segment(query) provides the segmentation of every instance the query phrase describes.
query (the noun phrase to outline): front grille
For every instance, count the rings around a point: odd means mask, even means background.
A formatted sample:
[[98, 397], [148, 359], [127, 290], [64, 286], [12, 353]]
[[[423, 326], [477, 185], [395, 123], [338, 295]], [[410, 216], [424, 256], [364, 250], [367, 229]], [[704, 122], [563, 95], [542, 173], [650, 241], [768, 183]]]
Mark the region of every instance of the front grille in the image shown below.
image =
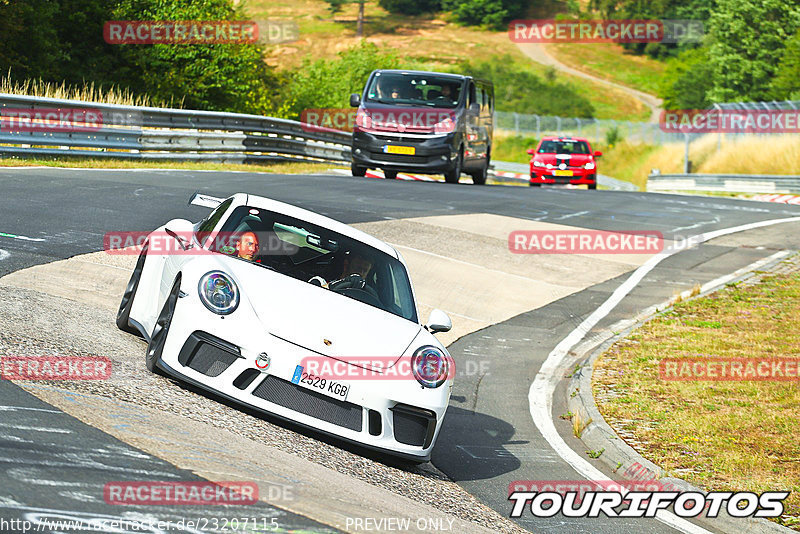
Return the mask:
[[306, 389], [281, 379], [268, 375], [254, 390], [252, 394], [258, 397], [273, 403], [323, 421], [355, 431], [362, 431], [362, 408], [355, 404], [334, 399], [312, 390]]
[[216, 377], [221, 374], [240, 357], [239, 348], [204, 332], [197, 331], [190, 335], [181, 350], [178, 357], [179, 363], [205, 375], [211, 377]]
[[434, 413], [427, 410], [404, 405], [397, 405], [391, 409], [393, 413], [393, 423], [395, 440], [404, 444], [414, 446], [427, 447], [432, 441], [435, 428], [436, 417]]
[[370, 153], [370, 158], [374, 160], [397, 163], [414, 163], [418, 164], [423, 163], [427, 163], [429, 159], [428, 157], [417, 156], [401, 154], [392, 154], [380, 152]]

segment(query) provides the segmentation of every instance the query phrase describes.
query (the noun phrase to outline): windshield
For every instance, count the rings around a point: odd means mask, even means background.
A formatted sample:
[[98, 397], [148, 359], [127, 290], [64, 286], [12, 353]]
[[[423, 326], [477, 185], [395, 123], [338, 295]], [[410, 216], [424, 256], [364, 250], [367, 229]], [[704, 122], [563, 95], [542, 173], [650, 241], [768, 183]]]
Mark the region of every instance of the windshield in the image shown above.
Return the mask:
[[587, 143], [583, 141], [566, 141], [544, 140], [538, 150], [539, 153], [571, 154], [589, 154], [590, 152]]
[[313, 224], [281, 214], [248, 206], [240, 206], [234, 210], [222, 227], [216, 238], [209, 246], [212, 250], [279, 272], [284, 275], [318, 286], [323, 290], [329, 290], [415, 322], [417, 317], [408, 275], [405, 268], [399, 260], [361, 242]]
[[422, 105], [449, 108], [454, 108], [458, 103], [461, 93], [463, 82], [455, 78], [433, 75], [420, 75], [389, 73], [377, 73], [372, 79], [367, 89], [365, 100], [397, 105]]

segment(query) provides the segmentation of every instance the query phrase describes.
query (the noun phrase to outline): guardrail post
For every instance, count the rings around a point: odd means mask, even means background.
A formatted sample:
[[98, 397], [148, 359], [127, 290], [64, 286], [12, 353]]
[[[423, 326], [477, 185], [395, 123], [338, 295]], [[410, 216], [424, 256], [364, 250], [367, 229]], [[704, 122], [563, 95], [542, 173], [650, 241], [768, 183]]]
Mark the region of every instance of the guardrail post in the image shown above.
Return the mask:
[[562, 126], [562, 122], [561, 117], [557, 117], [559, 116], [555, 117], [557, 122], [557, 131], [559, 136], [563, 135], [562, 134], [561, 130]]
[[684, 166], [684, 174], [690, 174], [689, 148], [690, 140], [689, 133], [685, 132], [685, 143]]
[[519, 131], [519, 114], [515, 112], [514, 113], [515, 131], [518, 135]]
[[536, 129], [537, 138], [538, 140], [541, 136], [541, 122], [540, 117], [539, 115], [535, 115], [536, 119]]

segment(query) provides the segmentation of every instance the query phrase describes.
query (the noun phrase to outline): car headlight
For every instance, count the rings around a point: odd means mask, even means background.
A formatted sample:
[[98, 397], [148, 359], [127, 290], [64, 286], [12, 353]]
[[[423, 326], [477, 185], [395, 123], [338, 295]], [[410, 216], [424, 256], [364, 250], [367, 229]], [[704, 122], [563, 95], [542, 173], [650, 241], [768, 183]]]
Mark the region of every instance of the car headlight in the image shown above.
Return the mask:
[[553, 165], [549, 163], [547, 165], [546, 163], [546, 168], [550, 169], [553, 168]]
[[239, 303], [239, 291], [235, 282], [224, 273], [220, 271], [212, 271], [202, 276], [199, 282], [198, 289], [200, 298], [204, 305], [211, 311], [220, 315], [227, 315], [235, 311]]
[[541, 161], [534, 160], [533, 162], [533, 166], [536, 167], [543, 167], [545, 166], [544, 163], [540, 162]]
[[451, 369], [450, 359], [444, 355], [441, 350], [433, 346], [423, 346], [416, 350], [411, 359], [411, 366], [412, 372], [417, 381], [424, 387], [429, 388], [436, 388], [442, 385], [450, 375]]
[[584, 166], [585, 169], [590, 170], [594, 169], [595, 167], [595, 163], [593, 162], [587, 162]]

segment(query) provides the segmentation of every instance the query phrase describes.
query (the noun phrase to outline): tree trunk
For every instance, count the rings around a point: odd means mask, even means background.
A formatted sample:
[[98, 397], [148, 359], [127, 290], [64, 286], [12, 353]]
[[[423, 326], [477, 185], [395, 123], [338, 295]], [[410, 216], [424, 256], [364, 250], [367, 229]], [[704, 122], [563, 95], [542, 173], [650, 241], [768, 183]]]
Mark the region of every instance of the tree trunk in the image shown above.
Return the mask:
[[365, 0], [361, 0], [359, 3], [359, 8], [357, 22], [357, 37], [363, 37], [364, 10], [364, 4]]

